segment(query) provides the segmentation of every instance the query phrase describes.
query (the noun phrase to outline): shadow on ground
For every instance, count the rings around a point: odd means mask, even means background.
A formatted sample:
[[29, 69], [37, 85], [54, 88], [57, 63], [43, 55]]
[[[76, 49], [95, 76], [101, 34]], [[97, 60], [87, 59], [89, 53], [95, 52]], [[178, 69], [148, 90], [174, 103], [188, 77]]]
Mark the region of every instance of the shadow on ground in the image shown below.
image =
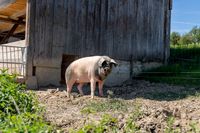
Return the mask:
[[[199, 96], [200, 98], [200, 87], [193, 87], [193, 88], [181, 86], [177, 86], [160, 83], [152, 83], [148, 81], [140, 80], [131, 80], [133, 81], [129, 81], [122, 86], [116, 87], [104, 87], [104, 97], [120, 98], [126, 100], [131, 100], [137, 98], [141, 98], [154, 100], [163, 101], [169, 101], [178, 100], [193, 96]], [[49, 86], [47, 87], [43, 87], [38, 90], [42, 91], [41, 90], [45, 91], [51, 89], [54, 91], [55, 91], [57, 87], [59, 91], [63, 91], [63, 94], [66, 89], [65, 85], [58, 87]], [[89, 84], [88, 84], [83, 87], [83, 91], [85, 95], [90, 95], [90, 88]], [[72, 95], [76, 96], [75, 97], [79, 96], [78, 91], [78, 90], [75, 85], [72, 90]], [[96, 88], [95, 95], [98, 96], [98, 88]]]
[[106, 88], [105, 91], [109, 92], [109, 89], [114, 95], [112, 96], [119, 98], [121, 98], [127, 100], [138, 98], [142, 98], [154, 100], [163, 101], [170, 101], [177, 100], [193, 96], [200, 96], [200, 87], [193, 87], [193, 88], [181, 86], [177, 86], [160, 83], [150, 83], [149, 81], [139, 80], [134, 80], [130, 81], [125, 85], [121, 87]]

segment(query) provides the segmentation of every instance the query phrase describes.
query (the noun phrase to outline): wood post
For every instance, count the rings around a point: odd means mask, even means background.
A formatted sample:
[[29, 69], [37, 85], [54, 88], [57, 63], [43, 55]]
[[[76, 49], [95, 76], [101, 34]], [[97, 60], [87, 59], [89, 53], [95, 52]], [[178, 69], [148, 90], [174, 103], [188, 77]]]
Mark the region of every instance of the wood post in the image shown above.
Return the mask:
[[[17, 24], [14, 24], [10, 31], [9, 31], [1, 41], [0, 44], [6, 43], [8, 39], [14, 32], [17, 28], [19, 24], [15, 23]], [[23, 21], [23, 18], [19, 18], [18, 22], [19, 22]]]

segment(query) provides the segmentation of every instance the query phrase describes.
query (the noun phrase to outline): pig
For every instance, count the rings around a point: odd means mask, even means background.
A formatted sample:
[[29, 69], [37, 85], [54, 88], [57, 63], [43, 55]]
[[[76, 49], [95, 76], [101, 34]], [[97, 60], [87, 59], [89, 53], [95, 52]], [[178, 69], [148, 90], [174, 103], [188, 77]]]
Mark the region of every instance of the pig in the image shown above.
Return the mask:
[[83, 85], [86, 83], [90, 83], [91, 94], [91, 98], [93, 99], [96, 86], [96, 82], [98, 82], [99, 90], [99, 95], [102, 96], [103, 96], [103, 85], [106, 78], [111, 72], [114, 65], [115, 67], [118, 65], [115, 60], [107, 56], [91, 56], [89, 57], [84, 57], [74, 61], [70, 64], [66, 70], [65, 75], [66, 82], [67, 88], [67, 97], [70, 97], [70, 95], [72, 88], [75, 83], [79, 83], [77, 87], [81, 95], [84, 95], [82, 89]]

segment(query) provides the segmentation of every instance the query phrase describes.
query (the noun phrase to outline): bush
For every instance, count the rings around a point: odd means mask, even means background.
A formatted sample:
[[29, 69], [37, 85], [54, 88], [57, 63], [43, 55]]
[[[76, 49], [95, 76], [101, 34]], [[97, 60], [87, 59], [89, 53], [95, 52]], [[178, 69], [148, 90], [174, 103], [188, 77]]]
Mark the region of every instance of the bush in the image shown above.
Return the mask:
[[25, 91], [25, 85], [16, 83], [15, 81], [16, 77], [16, 75], [10, 75], [5, 72], [7, 71], [2, 71], [2, 72], [0, 75], [0, 112], [13, 115], [11, 114], [17, 114], [25, 112], [36, 112], [36, 109], [38, 109], [38, 104], [35, 98], [33, 93], [29, 93]]
[[51, 126], [46, 123], [41, 116], [37, 115], [38, 114], [33, 114], [29, 112], [18, 115], [8, 115], [3, 117], [3, 119], [1, 116], [0, 127], [0, 131], [9, 133], [18, 132], [29, 132], [33, 133], [42, 132], [53, 132], [55, 129]]
[[55, 129], [44, 121], [42, 116], [43, 110], [39, 105], [39, 104], [34, 94], [35, 93], [25, 91], [26, 86], [22, 84], [16, 83], [16, 75], [9, 75], [6, 70], [1, 70], [0, 79], [0, 132], [51, 132], [55, 131]]

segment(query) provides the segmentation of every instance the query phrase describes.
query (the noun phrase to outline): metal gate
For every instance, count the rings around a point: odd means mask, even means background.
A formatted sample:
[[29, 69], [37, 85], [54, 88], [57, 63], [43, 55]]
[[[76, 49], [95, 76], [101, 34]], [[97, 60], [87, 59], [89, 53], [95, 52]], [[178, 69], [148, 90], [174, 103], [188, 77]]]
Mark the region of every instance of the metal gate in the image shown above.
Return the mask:
[[6, 69], [9, 74], [16, 74], [21, 77], [25, 77], [26, 67], [26, 47], [24, 46], [14, 46], [4, 45], [0, 45], [0, 69], [4, 69], [4, 70]]

